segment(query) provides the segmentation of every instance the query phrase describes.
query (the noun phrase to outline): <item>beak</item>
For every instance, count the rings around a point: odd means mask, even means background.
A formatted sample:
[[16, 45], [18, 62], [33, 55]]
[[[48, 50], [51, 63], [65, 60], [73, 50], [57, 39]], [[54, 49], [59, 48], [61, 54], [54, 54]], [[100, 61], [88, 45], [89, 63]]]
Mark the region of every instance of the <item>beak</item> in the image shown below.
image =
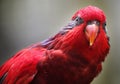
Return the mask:
[[88, 39], [90, 47], [91, 46], [93, 45], [96, 38], [98, 34], [99, 29], [99, 25], [95, 23], [99, 23], [95, 21], [94, 21], [92, 22], [91, 23], [87, 25], [85, 30], [86, 38]]

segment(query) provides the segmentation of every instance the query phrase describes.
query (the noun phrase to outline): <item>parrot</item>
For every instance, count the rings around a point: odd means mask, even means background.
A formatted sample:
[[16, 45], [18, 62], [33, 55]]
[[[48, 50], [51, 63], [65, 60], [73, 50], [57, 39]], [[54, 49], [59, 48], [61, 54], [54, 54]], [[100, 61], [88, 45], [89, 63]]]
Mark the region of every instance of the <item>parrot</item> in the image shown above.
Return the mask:
[[66, 26], [62, 27], [60, 31], [46, 39], [35, 44], [30, 45], [19, 51], [4, 63], [0, 66], [0, 84], [90, 84], [98, 75], [102, 70], [102, 64], [105, 60], [105, 59], [109, 52], [110, 48], [109, 37], [107, 33], [106, 22], [106, 16], [102, 9], [99, 8], [95, 6], [90, 5], [80, 9], [74, 14]]

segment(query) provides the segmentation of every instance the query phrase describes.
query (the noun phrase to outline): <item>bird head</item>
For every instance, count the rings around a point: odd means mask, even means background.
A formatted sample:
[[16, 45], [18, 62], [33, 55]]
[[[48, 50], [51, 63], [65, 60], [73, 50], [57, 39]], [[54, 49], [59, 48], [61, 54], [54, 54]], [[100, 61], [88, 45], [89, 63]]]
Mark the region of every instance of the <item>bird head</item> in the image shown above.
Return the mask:
[[75, 28], [79, 29], [81, 31], [82, 29], [83, 34], [81, 35], [85, 36], [85, 37], [89, 43], [89, 46], [92, 46], [97, 38], [97, 36], [101, 33], [104, 35], [102, 36], [106, 36], [107, 31], [105, 30], [107, 30], [105, 26], [106, 26], [106, 18], [104, 12], [100, 9], [96, 7], [92, 6], [89, 6], [85, 8], [79, 10], [73, 15], [72, 20], [73, 21], [72, 24], [74, 23], [74, 25], [73, 29], [77, 30]]
[[75, 42], [79, 43], [80, 41], [81, 46], [83, 41], [83, 45], [85, 43], [89, 44], [87, 45], [92, 47], [95, 43], [97, 39], [100, 40], [102, 40], [98, 42], [101, 42], [104, 37], [106, 39], [108, 39], [107, 35], [106, 22], [106, 18], [104, 12], [100, 9], [96, 7], [92, 6], [87, 6], [89, 7], [86, 7], [77, 11], [73, 16], [69, 24], [63, 28], [63, 32], [66, 33], [67, 30], [67, 34], [65, 35], [66, 41], [68, 41], [70, 44], [69, 40], [70, 41], [71, 41], [70, 39], [74, 40], [71, 43], [74, 43], [75, 46], [76, 43]]

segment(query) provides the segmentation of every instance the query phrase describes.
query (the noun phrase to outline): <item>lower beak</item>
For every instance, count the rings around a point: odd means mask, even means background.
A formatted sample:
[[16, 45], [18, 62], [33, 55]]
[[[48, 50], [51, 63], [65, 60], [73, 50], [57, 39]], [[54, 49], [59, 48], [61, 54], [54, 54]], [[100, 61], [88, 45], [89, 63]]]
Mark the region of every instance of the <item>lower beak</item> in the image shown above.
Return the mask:
[[99, 26], [98, 25], [93, 23], [94, 24], [89, 24], [86, 26], [85, 33], [87, 38], [89, 42], [89, 45], [92, 46], [93, 45], [96, 38], [98, 34]]

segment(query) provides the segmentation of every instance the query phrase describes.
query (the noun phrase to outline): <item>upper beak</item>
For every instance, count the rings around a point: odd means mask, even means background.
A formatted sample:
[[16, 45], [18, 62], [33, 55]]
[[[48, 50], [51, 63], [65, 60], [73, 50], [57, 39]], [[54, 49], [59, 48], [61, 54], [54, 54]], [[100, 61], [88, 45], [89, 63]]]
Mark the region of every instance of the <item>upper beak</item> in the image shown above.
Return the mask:
[[99, 29], [99, 25], [95, 23], [97, 23], [98, 22], [94, 21], [92, 22], [86, 26], [85, 33], [87, 38], [89, 42], [89, 45], [92, 46], [98, 34]]

